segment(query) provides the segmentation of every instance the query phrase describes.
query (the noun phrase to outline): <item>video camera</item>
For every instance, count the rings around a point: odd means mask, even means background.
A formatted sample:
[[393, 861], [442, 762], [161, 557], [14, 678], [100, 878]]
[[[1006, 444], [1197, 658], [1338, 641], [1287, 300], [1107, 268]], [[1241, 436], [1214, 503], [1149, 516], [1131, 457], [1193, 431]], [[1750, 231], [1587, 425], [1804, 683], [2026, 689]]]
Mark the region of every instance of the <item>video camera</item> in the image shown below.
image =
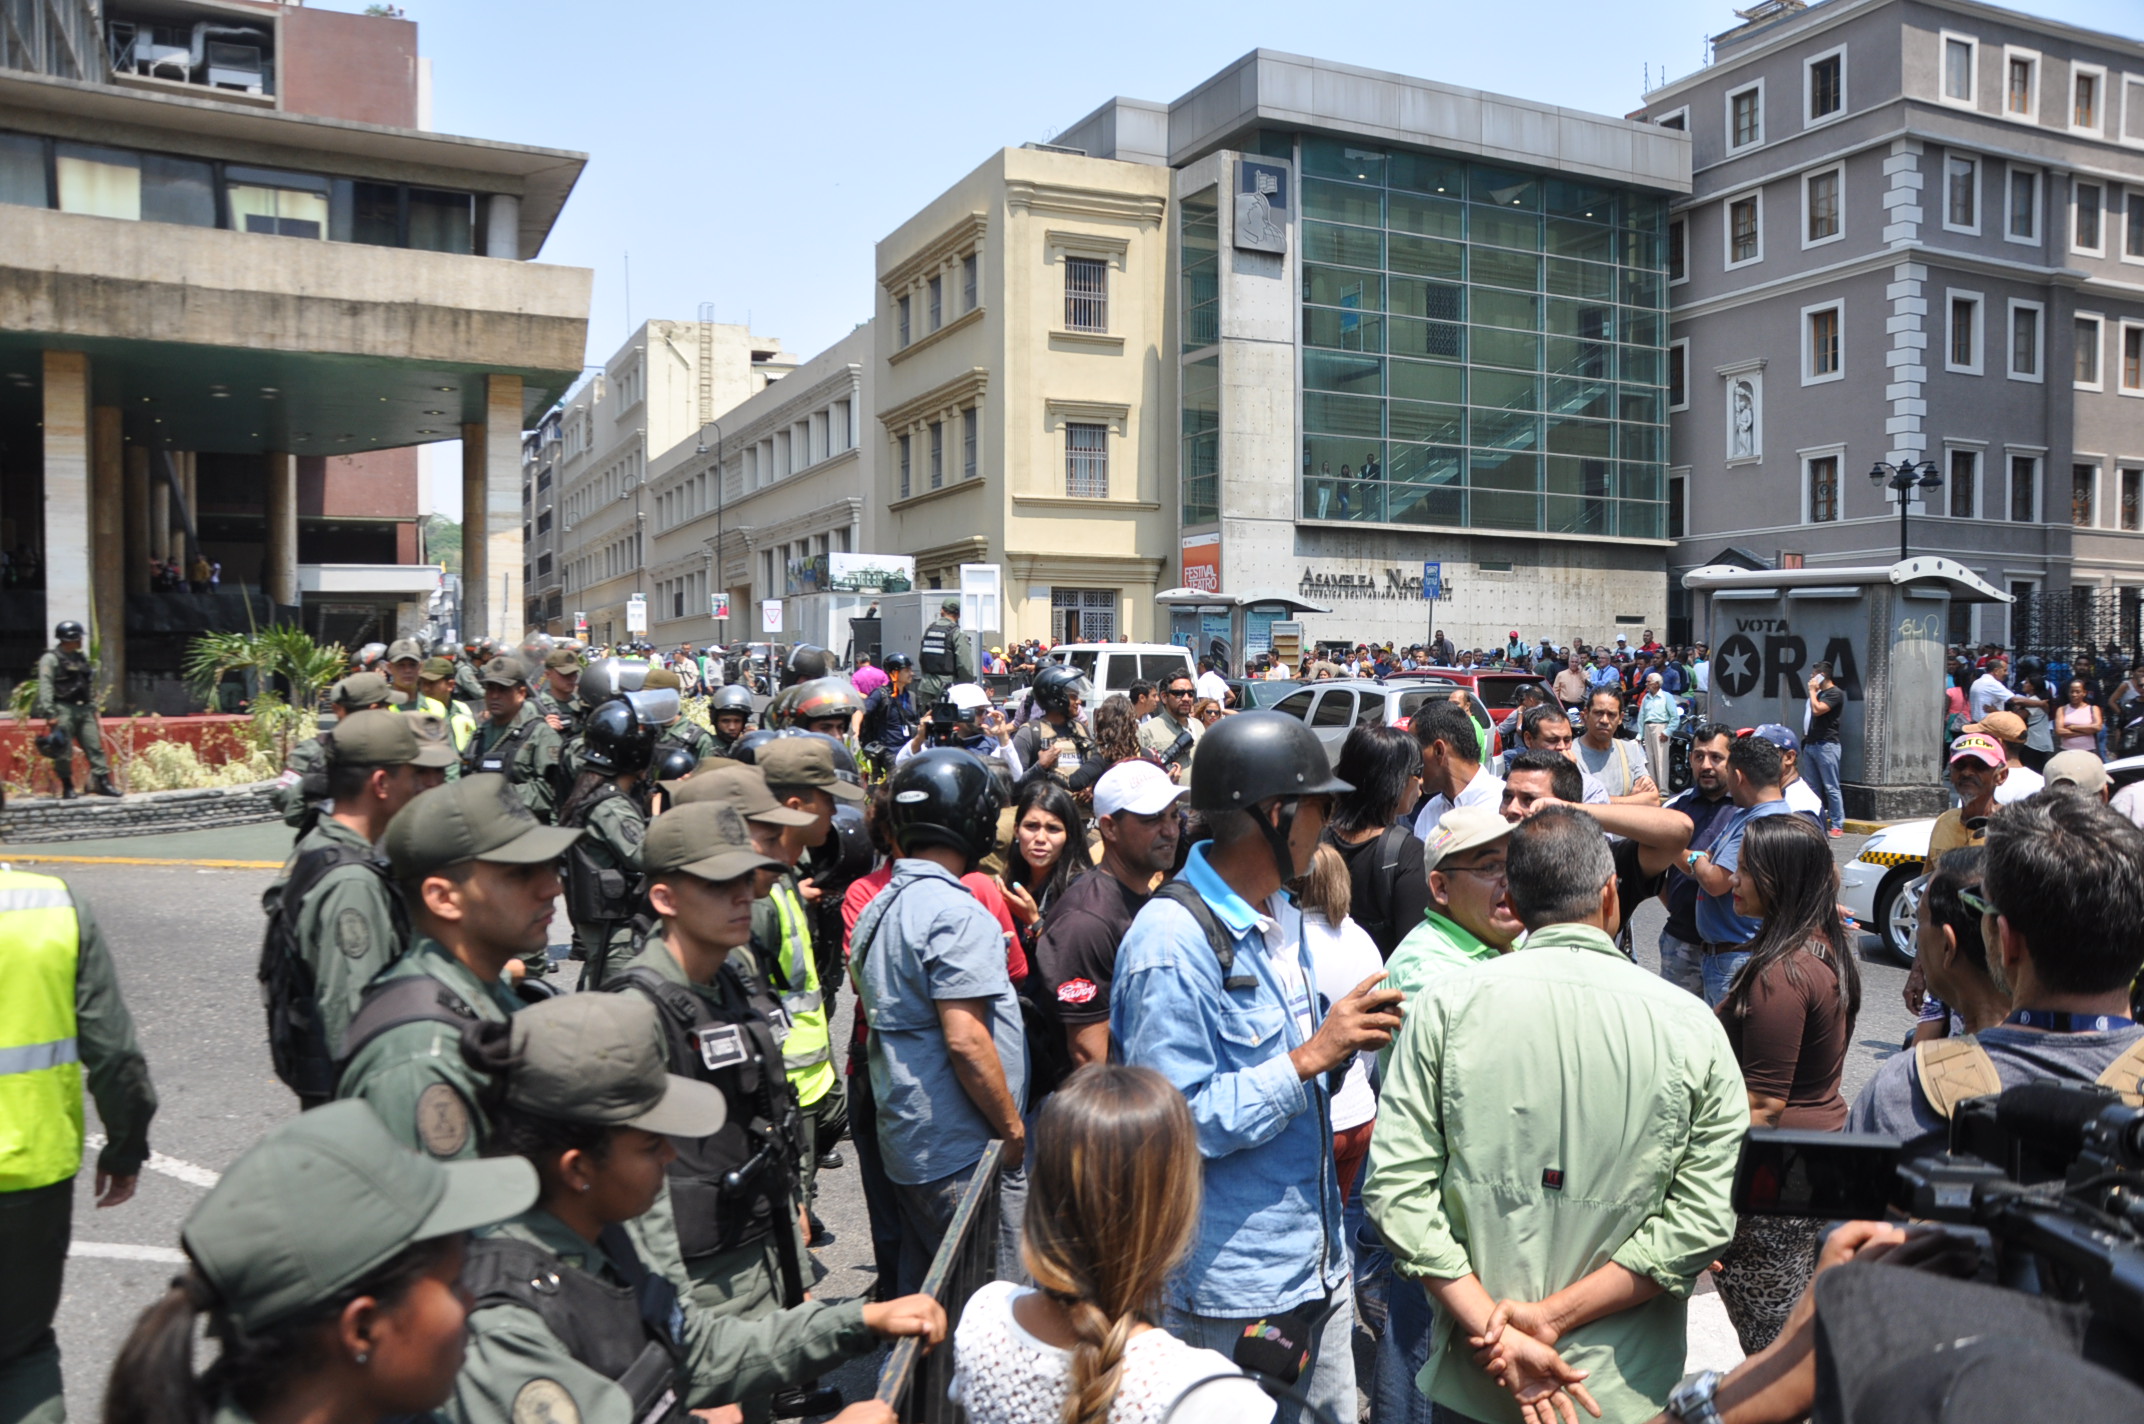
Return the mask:
[[955, 747], [963, 745], [959, 724], [963, 719], [961, 710], [957, 704], [949, 700], [942, 700], [931, 705], [927, 713], [929, 721], [925, 729], [925, 746], [930, 747]]
[[1934, 1133], [1909, 1141], [1881, 1135], [1753, 1128], [1745, 1138], [1734, 1184], [1733, 1207], [1743, 1214], [1879, 1220], [1897, 1216], [1928, 1223], [1978, 1247], [1982, 1279], [1992, 1284], [2088, 1306], [2095, 1320], [2137, 1341], [2144, 1341], [2144, 1112], [2101, 1086], [2035, 1083], [1959, 1104], [1945, 1144]]

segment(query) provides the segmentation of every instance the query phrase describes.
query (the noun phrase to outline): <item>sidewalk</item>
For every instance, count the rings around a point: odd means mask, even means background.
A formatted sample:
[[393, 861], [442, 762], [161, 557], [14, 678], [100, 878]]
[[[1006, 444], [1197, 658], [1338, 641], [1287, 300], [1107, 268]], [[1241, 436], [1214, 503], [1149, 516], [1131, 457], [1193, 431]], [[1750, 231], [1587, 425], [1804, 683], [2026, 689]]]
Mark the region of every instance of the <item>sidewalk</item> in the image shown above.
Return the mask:
[[131, 836], [49, 842], [9, 841], [0, 844], [0, 861], [68, 863], [77, 860], [98, 860], [120, 863], [166, 860], [197, 864], [238, 862], [230, 868], [280, 867], [294, 843], [294, 830], [278, 820], [224, 828], [162, 832]]

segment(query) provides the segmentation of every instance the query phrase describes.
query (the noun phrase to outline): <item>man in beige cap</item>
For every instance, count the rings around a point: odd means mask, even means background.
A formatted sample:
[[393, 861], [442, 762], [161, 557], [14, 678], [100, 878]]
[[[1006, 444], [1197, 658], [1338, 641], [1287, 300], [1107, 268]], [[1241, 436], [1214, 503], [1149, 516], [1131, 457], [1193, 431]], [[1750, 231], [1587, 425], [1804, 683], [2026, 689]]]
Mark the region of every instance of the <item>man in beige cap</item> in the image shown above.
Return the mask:
[[420, 792], [440, 784], [454, 757], [443, 736], [425, 736], [418, 719], [380, 708], [354, 712], [325, 735], [328, 808], [261, 898], [268, 922], [262, 957], [270, 1047], [278, 1075], [308, 1110], [331, 1099], [335, 1052], [372, 978], [402, 955], [407, 938], [406, 918], [376, 847], [394, 816]]
[[1387, 964], [1388, 985], [1411, 995], [1439, 973], [1490, 959], [1510, 950], [1524, 931], [1504, 898], [1506, 840], [1515, 827], [1495, 806], [1458, 806], [1446, 813], [1423, 844], [1430, 904], [1422, 923], [1405, 934]]
[[2041, 790], [2045, 784], [2044, 774], [2022, 764], [2019, 751], [2027, 734], [2027, 724], [2021, 715], [2005, 710], [1988, 712], [1977, 724], [1969, 724], [1962, 730], [1966, 733], [1981, 732], [2001, 742], [2008, 773], [1996, 789], [1996, 805], [2004, 805], [2025, 799]]
[[477, 1105], [482, 1078], [459, 1052], [460, 1029], [473, 1020], [504, 1021], [520, 1004], [507, 979], [514, 960], [544, 955], [555, 901], [562, 889], [555, 863], [581, 833], [543, 826], [501, 775], [479, 774], [418, 794], [388, 825], [384, 848], [411, 919], [411, 941], [406, 955], [374, 980], [345, 1036], [337, 1097], [367, 1099], [395, 1135], [415, 1149], [441, 1159], [475, 1155], [482, 1145], [482, 1118]]
[[2089, 797], [2105, 802], [2110, 798], [2110, 781], [2103, 763], [2096, 753], [2085, 749], [2057, 752], [2043, 766], [2041, 773], [2048, 787], [2069, 785]]
[[[284, 772], [269, 793], [271, 803], [276, 805], [286, 824], [299, 828], [301, 837], [311, 829], [318, 813], [318, 805], [327, 795], [323, 778], [326, 764], [325, 744], [316, 736], [292, 746]], [[337, 722], [356, 711], [392, 705], [394, 693], [386, 678], [377, 673], [354, 673], [333, 684], [328, 691], [328, 705]]]
[[516, 657], [501, 655], [486, 662], [481, 674], [487, 716], [463, 755], [463, 771], [468, 774], [498, 774], [506, 777], [517, 795], [539, 820], [552, 821], [560, 794], [561, 737], [531, 703], [526, 669]]

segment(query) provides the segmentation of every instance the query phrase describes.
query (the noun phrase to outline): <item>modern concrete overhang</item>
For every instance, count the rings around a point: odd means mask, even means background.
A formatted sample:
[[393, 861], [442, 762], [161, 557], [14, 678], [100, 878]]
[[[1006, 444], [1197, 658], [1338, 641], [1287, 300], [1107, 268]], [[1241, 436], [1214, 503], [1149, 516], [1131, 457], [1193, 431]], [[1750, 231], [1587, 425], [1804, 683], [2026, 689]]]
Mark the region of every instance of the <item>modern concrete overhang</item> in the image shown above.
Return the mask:
[[276, 111], [188, 95], [159, 93], [0, 69], [0, 128], [72, 139], [358, 178], [372, 178], [510, 195], [519, 199], [519, 255], [525, 260], [537, 256], [588, 160], [582, 153]]
[[1849, 591], [1888, 583], [1894, 586], [1933, 585], [1948, 593], [1953, 603], [2013, 602], [2011, 595], [1986, 583], [1961, 564], [1937, 556], [1918, 556], [1887, 565], [1803, 568], [1786, 570], [1747, 569], [1731, 565], [1710, 565], [1691, 570], [1683, 576], [1683, 585], [1690, 590], [1711, 593], [1742, 593], [1772, 597], [1801, 590], [1807, 597], [1819, 590], [1837, 589]]
[[197, 451], [337, 454], [458, 438], [461, 424], [486, 421], [485, 374], [521, 376], [525, 418], [549, 406], [581, 371], [593, 274], [586, 269], [5, 207], [0, 219], [0, 417], [36, 411], [39, 351], [62, 348], [90, 354], [95, 403], [125, 409], [128, 438], [147, 445]]

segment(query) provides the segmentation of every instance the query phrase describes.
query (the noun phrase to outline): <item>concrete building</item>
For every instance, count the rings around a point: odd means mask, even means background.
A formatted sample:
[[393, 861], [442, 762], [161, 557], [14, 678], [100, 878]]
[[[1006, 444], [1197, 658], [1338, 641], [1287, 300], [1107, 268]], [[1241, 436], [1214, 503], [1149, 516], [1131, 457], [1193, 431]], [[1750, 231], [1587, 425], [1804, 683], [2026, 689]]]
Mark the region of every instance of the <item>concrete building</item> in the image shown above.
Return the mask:
[[558, 540], [551, 578], [531, 595], [544, 609], [561, 608], [565, 621], [547, 631], [573, 634], [575, 614], [584, 615], [590, 640], [603, 644], [627, 638], [627, 605], [633, 595], [653, 596], [646, 577], [653, 511], [646, 488], [651, 461], [795, 367], [795, 358], [782, 350], [778, 339], [756, 337], [741, 325], [656, 320], [643, 323], [598, 372], [583, 379], [561, 402], [552, 499], [535, 497], [542, 470], [524, 465], [522, 482], [532, 533], [548, 514], [556, 524]]
[[1953, 606], [1947, 636], [2055, 646], [2114, 637], [2133, 649], [2144, 570], [2144, 182], [2144, 44], [1969, 0], [1777, 0], [1716, 41], [1712, 65], [1647, 96], [1642, 117], [1690, 134], [1695, 182], [1670, 218], [1674, 635], [1689, 631], [1679, 574], [1696, 565], [1734, 561], [1752, 568], [1871, 564], [1897, 557], [1898, 496], [1865, 474], [1874, 462], [1933, 462], [1943, 483], [1911, 491], [1911, 550], [1953, 558], [2018, 602]]
[[[524, 417], [551, 404], [582, 363], [590, 273], [533, 264], [585, 161], [581, 154], [425, 132], [427, 79], [410, 22], [243, 0], [158, 0], [153, 6], [9, 5], [0, 33], [0, 451], [0, 541], [11, 556], [11, 586], [0, 590], [0, 665], [25, 667], [59, 618], [89, 623], [113, 691], [109, 706], [169, 705], [186, 633], [302, 606], [308, 624], [330, 634], [414, 612], [438, 581], [414, 569], [414, 443], [462, 439], [467, 622], [505, 635], [518, 631], [521, 571], [518, 456]], [[260, 608], [147, 593], [149, 559], [158, 552], [220, 559], [227, 584], [266, 589]]]
[[[1647, 125], [1261, 49], [1168, 104], [1116, 98], [1039, 148], [1003, 151], [879, 246], [880, 396], [891, 534], [927, 583], [966, 561], [1004, 563], [1008, 635], [1162, 637], [1235, 655], [1266, 650], [1275, 622], [1299, 616], [1306, 642], [1426, 641], [1423, 565], [1438, 562], [1445, 591], [1433, 618], [1463, 644], [1501, 644], [1507, 629], [1593, 639], [1663, 620], [1666, 609], [1664, 230], [1667, 198], [1688, 190], [1689, 146], [1683, 136]], [[1182, 589], [1157, 613], [1155, 592]]]
[[[862, 438], [873, 407], [875, 332], [868, 322], [660, 455], [649, 469], [651, 639], [660, 647], [749, 641], [766, 637], [846, 648], [845, 627], [836, 627], [828, 597], [830, 555], [880, 551], [879, 440]], [[766, 600], [785, 601], [784, 630], [778, 635], [762, 635], [759, 605]], [[711, 593], [729, 596], [730, 616], [718, 620], [711, 615]]]

